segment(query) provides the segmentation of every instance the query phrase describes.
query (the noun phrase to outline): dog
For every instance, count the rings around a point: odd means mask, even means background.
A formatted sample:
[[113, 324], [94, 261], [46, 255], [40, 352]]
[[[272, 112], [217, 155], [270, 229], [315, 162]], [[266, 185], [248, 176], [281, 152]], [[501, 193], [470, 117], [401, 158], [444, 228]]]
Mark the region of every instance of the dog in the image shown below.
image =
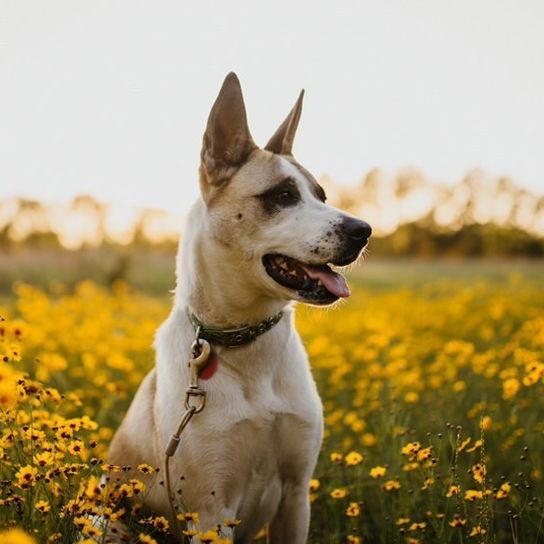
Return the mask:
[[[322, 406], [301, 339], [294, 327], [294, 301], [320, 306], [329, 305], [351, 294], [343, 276], [328, 265], [341, 267], [355, 262], [365, 249], [372, 230], [368, 224], [327, 204], [324, 190], [291, 153], [301, 113], [304, 90], [291, 111], [263, 149], [256, 146], [249, 131], [240, 83], [234, 72], [227, 75], [210, 113], [203, 139], [199, 174], [201, 196], [191, 209], [176, 261], [177, 280], [172, 311], [155, 335], [156, 365], [143, 381], [112, 442], [108, 462], [135, 467], [142, 463], [162, 467], [166, 449], [184, 411], [183, 400], [192, 375], [187, 365], [199, 329], [219, 332], [217, 343], [212, 333], [208, 338], [214, 358], [214, 368], [198, 382], [206, 397], [205, 409], [193, 417], [182, 433], [180, 446], [172, 457], [169, 469], [178, 505], [198, 513], [200, 521], [189, 524], [196, 532], [222, 527], [224, 535], [239, 543], [250, 543], [262, 527], [268, 527], [268, 541], [277, 544], [300, 544], [306, 541], [310, 522], [309, 484], [321, 445], [323, 430]], [[146, 507], [174, 522], [165, 485], [148, 485]], [[235, 529], [225, 526], [225, 519], [241, 521]], [[164, 480], [164, 471], [153, 477]]]

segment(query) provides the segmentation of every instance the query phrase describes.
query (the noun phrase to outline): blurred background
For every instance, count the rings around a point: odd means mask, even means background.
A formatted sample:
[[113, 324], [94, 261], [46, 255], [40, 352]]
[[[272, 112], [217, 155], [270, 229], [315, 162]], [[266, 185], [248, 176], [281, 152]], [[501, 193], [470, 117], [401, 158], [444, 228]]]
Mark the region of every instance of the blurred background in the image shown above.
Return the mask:
[[301, 87], [306, 89], [305, 105], [294, 154], [325, 185], [330, 202], [365, 218], [374, 228], [369, 258], [362, 269], [368, 282], [383, 282], [392, 276], [423, 279], [428, 275], [496, 274], [517, 269], [540, 278], [544, 253], [544, 68], [542, 64], [544, 4], [537, 1], [478, 1], [436, 2], [429, 0], [378, 2], [277, 2], [265, 5], [238, 1], [211, 3], [92, 1], [1, 1], [0, 20], [0, 292], [9, 292], [14, 282], [24, 280], [46, 287], [53, 281], [74, 284], [85, 277], [108, 285], [121, 278], [151, 292], [164, 293], [174, 285], [173, 257], [188, 208], [198, 196], [197, 175], [201, 138], [209, 110], [226, 73], [234, 69], [242, 80], [250, 124], [256, 142], [263, 145], [291, 107]]

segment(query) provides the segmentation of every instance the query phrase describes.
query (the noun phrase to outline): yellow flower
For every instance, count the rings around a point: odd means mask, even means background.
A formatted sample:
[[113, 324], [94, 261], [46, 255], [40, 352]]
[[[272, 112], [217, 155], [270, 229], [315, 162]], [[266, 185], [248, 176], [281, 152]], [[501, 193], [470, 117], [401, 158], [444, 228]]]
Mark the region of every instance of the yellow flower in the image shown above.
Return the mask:
[[503, 399], [507, 400], [513, 398], [518, 392], [521, 386], [519, 380], [515, 378], [509, 378], [504, 380], [502, 384], [503, 393], [502, 394]]
[[398, 518], [396, 522], [395, 522], [397, 526], [400, 526], [408, 524], [411, 521], [410, 518], [405, 518], [402, 517]]
[[138, 471], [144, 474], [151, 474], [156, 472], [156, 469], [151, 466], [152, 465], [144, 464], [139, 464], [137, 468]]
[[184, 521], [191, 522], [197, 524], [201, 523], [200, 522], [200, 518], [198, 513], [196, 512], [184, 512], [186, 513], [181, 513], [177, 515], [177, 519]]
[[140, 533], [138, 537], [138, 540], [141, 542], [148, 544], [157, 544], [157, 541], [149, 535], [142, 533]]
[[402, 447], [401, 454], [409, 456], [413, 456], [417, 454], [421, 448], [421, 446], [419, 442], [411, 442], [413, 443], [409, 443]]
[[136, 495], [145, 491], [146, 487], [144, 483], [137, 479], [130, 479], [129, 482], [132, 486], [133, 491], [134, 495]]
[[370, 476], [373, 478], [377, 479], [381, 478], [385, 475], [386, 471], [386, 467], [380, 466], [375, 466], [377, 467], [373, 467], [370, 471]]
[[391, 491], [400, 489], [401, 485], [397, 480], [389, 480], [383, 484], [383, 489], [386, 491]]
[[320, 485], [320, 481], [317, 479], [311, 479], [309, 483], [309, 487], [310, 491], [316, 491], [319, 489]]
[[477, 465], [472, 466], [471, 470], [472, 472], [473, 478], [476, 482], [481, 484], [484, 482], [486, 474], [487, 473], [485, 465], [479, 464], [475, 464]]
[[120, 472], [121, 470], [121, 466], [110, 464], [102, 464], [102, 466], [101, 467], [104, 472]]
[[477, 500], [482, 500], [483, 498], [483, 492], [479, 490], [468, 490], [466, 491], [465, 492], [464, 499], [471, 502]]
[[490, 429], [492, 425], [492, 418], [488, 416], [483, 416], [480, 423], [480, 428], [485, 431]]
[[452, 520], [448, 522], [451, 527], [462, 527], [467, 524], [467, 520], [462, 518], [459, 514], [454, 514], [453, 518]]
[[51, 507], [50, 506], [49, 502], [44, 500], [38, 500], [34, 505], [35, 509], [43, 513], [45, 513], [49, 512]]
[[426, 527], [426, 522], [413, 522], [408, 529], [409, 531], [413, 531], [425, 529]]
[[33, 459], [35, 464], [36, 464], [41, 467], [46, 466], [53, 464], [54, 460], [54, 456], [49, 452], [43, 452], [35, 455]]
[[10, 529], [4, 530], [0, 532], [0, 544], [36, 544], [36, 540], [19, 528]]
[[151, 525], [152, 525], [157, 529], [162, 532], [167, 532], [169, 528], [169, 523], [168, 521], [165, 517], [161, 516], [155, 516], [155, 517], [151, 519]]
[[421, 488], [422, 490], [426, 490], [430, 488], [434, 483], [434, 478], [430, 477], [425, 479], [422, 487]]
[[80, 440], [73, 440], [68, 446], [68, 450], [72, 455], [82, 457], [85, 455], [85, 448], [84, 443]]
[[86, 525], [81, 531], [83, 535], [93, 537], [98, 537], [102, 536], [103, 532], [97, 527], [91, 524]]
[[449, 489], [447, 493], [446, 492], [446, 497], [450, 498], [451, 497], [459, 494], [461, 490], [460, 486], [455, 485], [451, 485]]
[[202, 532], [198, 533], [198, 537], [200, 540], [202, 544], [207, 544], [216, 543], [219, 539], [220, 538], [216, 531], [210, 530], [211, 531]]
[[423, 462], [429, 459], [430, 459], [431, 455], [432, 447], [429, 447], [425, 448], [419, 449], [416, 455], [418, 463], [419, 462]]
[[362, 444], [367, 447], [372, 447], [376, 445], [378, 441], [378, 439], [375, 434], [369, 433], [364, 433], [361, 440]]
[[357, 502], [350, 502], [346, 510], [346, 516], [351, 517], [355, 517], [359, 516], [360, 512], [360, 508]]
[[350, 451], [345, 457], [345, 462], [346, 466], [350, 467], [355, 466], [359, 464], [363, 461], [364, 457], [358, 452], [354, 451]]
[[335, 488], [337, 489], [333, 489], [330, 493], [330, 496], [334, 499], [340, 499], [346, 497], [348, 494], [348, 490], [345, 488]]
[[330, 454], [330, 459], [332, 463], [338, 464], [342, 462], [343, 460], [343, 454], [336, 452], [334, 452]]
[[361, 544], [363, 543], [363, 539], [359, 536], [355, 535], [347, 535], [346, 539], [346, 543], [349, 544]]
[[231, 528], [233, 528], [237, 526], [241, 523], [241, 520], [235, 519], [224, 519], [223, 522], [223, 526]]
[[487, 531], [483, 528], [480, 526], [477, 526], [473, 527], [469, 535], [470, 537], [475, 536], [483, 535], [487, 533]]
[[500, 485], [500, 487], [496, 494], [496, 499], [502, 499], [506, 498], [511, 490], [511, 485], [508, 481]]
[[17, 485], [23, 489], [27, 489], [35, 484], [38, 471], [36, 468], [30, 465], [27, 465], [22, 467], [16, 472], [15, 476], [17, 479]]

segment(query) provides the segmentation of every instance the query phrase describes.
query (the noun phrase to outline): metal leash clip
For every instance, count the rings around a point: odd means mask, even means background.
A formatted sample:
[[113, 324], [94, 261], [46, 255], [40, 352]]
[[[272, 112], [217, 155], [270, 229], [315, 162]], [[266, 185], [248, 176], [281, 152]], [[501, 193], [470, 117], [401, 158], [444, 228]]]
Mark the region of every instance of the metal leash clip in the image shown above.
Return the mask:
[[[198, 376], [200, 371], [208, 361], [211, 353], [211, 348], [209, 343], [204, 339], [198, 337], [199, 330], [197, 330], [196, 338], [192, 345], [191, 350], [193, 355], [189, 362], [190, 372], [190, 383], [186, 391], [185, 402], [185, 408], [199, 414], [204, 409], [206, 400], [206, 392], [198, 386]], [[197, 402], [193, 405], [193, 400]]]

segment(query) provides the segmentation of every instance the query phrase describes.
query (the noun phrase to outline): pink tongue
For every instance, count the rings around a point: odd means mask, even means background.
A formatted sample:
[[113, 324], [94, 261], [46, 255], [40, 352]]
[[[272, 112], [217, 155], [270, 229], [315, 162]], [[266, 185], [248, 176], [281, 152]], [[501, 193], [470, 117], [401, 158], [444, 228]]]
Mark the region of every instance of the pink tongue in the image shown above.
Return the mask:
[[313, 266], [306, 264], [300, 263], [302, 267], [310, 278], [316, 280], [320, 280], [327, 290], [339, 297], [344, 298], [349, 297], [351, 293], [345, 279], [341, 274], [337, 273], [325, 266]]

